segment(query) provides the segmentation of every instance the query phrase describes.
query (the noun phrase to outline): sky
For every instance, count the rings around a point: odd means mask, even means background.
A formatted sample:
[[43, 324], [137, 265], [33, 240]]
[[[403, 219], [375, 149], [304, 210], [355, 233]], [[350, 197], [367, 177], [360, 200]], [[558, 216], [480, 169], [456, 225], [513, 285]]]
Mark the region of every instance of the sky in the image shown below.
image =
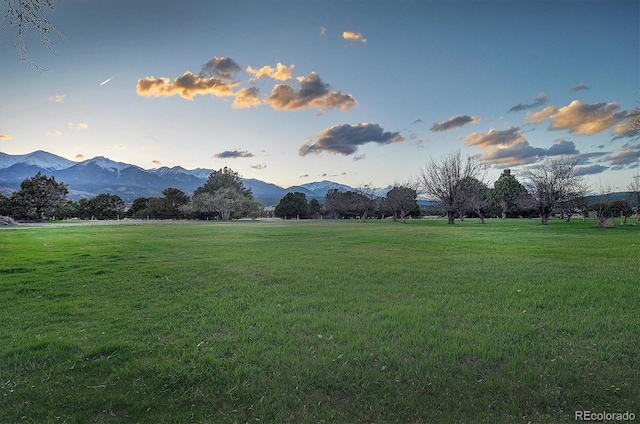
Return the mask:
[[458, 150], [484, 162], [490, 187], [506, 167], [518, 177], [525, 168], [559, 157], [579, 160], [579, 166], [594, 193], [603, 188], [624, 189], [640, 168], [640, 145], [626, 136], [632, 112], [640, 100], [640, 3], [636, 0], [521, 0], [517, 1], [299, 0], [197, 0], [59, 0], [47, 17], [66, 35], [64, 41], [51, 37], [51, 52], [33, 35], [26, 39], [30, 57], [42, 70], [21, 61], [16, 52], [14, 29], [0, 34], [0, 152], [22, 155], [40, 149], [77, 161], [103, 156], [147, 169], [180, 166], [188, 169], [229, 167], [243, 175], [287, 187], [326, 179], [356, 187], [368, 185], [379, 187], [416, 180], [426, 163]]

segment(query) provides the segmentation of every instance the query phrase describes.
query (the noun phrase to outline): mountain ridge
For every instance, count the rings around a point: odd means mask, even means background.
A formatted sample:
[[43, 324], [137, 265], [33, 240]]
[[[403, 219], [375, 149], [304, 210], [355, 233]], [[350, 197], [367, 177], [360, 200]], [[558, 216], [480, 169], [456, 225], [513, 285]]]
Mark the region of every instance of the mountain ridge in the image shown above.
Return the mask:
[[[138, 166], [115, 161], [103, 156], [99, 156], [78, 162], [69, 160], [48, 152], [40, 150], [28, 154], [12, 155], [0, 152], [0, 194], [10, 195], [12, 191], [18, 190], [22, 181], [35, 175], [40, 172], [68, 185], [70, 199], [89, 198], [101, 193], [118, 194], [128, 203], [139, 197], [149, 197], [162, 196], [162, 190], [172, 186], [192, 195], [196, 188], [204, 184], [212, 170], [201, 168], [189, 170], [180, 166], [145, 169]], [[285, 188], [253, 178], [242, 178], [243, 183], [247, 188], [251, 188], [255, 198], [267, 205], [274, 205], [289, 192], [302, 192], [309, 198], [323, 199], [328, 190], [335, 188], [341, 191], [355, 190], [350, 186], [326, 180], [298, 185]]]

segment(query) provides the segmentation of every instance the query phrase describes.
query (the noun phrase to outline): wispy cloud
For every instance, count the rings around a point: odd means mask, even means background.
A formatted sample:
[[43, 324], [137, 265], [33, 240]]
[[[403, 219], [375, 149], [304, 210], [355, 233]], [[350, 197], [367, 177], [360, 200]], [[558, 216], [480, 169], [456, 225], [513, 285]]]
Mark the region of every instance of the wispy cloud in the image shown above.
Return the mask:
[[70, 130], [76, 130], [80, 131], [81, 130], [85, 130], [89, 128], [89, 124], [85, 122], [77, 123], [79, 124], [75, 125], [71, 122], [67, 124], [67, 128]]
[[47, 137], [48, 136], [55, 137], [59, 137], [63, 134], [61, 130], [52, 130], [54, 131], [50, 131], [46, 132]]
[[612, 169], [637, 169], [640, 165], [640, 144], [625, 144], [617, 153], [604, 156], [599, 162], [607, 162], [611, 164]]
[[85, 158], [85, 155], [81, 153], [74, 155], [74, 159], [76, 159], [81, 160]]
[[540, 111], [534, 112], [527, 112], [524, 119], [524, 123], [532, 123], [536, 124], [541, 122], [548, 117], [554, 113], [557, 112], [557, 108], [553, 106], [548, 106]]
[[103, 86], [105, 85], [111, 81], [116, 77], [114, 76], [111, 77], [105, 80], [98, 85]]
[[183, 76], [176, 78], [171, 82], [169, 78], [163, 77], [160, 78], [150, 77], [139, 79], [137, 85], [137, 94], [146, 97], [168, 97], [176, 95], [188, 100], [192, 100], [197, 95], [205, 95], [209, 94], [217, 97], [234, 96], [232, 89], [239, 84], [238, 82], [228, 83], [217, 77], [202, 77], [187, 71]]
[[251, 166], [252, 169], [258, 170], [262, 170], [266, 168], [267, 168], [266, 164], [259, 164]]
[[539, 107], [543, 105], [547, 102], [547, 95], [543, 93], [542, 93], [535, 97], [536, 98], [534, 102], [529, 104], [519, 104], [514, 106], [510, 108], [509, 112], [514, 112], [526, 110], [535, 108]]
[[587, 86], [583, 83], [581, 83], [576, 86], [572, 88], [571, 89], [572, 92], [577, 92], [583, 90], [588, 90], [591, 88]]
[[266, 65], [259, 69], [255, 69], [250, 66], [247, 67], [246, 72], [253, 76], [252, 82], [257, 80], [263, 77], [268, 77], [280, 81], [286, 81], [292, 79], [295, 66], [293, 64], [287, 67], [287, 66], [279, 62], [276, 64], [276, 68]]
[[320, 28], [320, 35], [322, 36], [326, 35], [326, 27], [322, 26]]
[[243, 150], [227, 150], [229, 151], [225, 151], [218, 153], [217, 152], [214, 156], [217, 158], [229, 159], [229, 158], [233, 159], [234, 158], [249, 158], [254, 156], [253, 154], [247, 151]]
[[466, 115], [459, 115], [451, 118], [445, 121], [438, 122], [434, 123], [430, 130], [435, 131], [446, 131], [451, 129], [458, 128], [470, 123], [476, 123], [480, 121], [480, 117], [477, 116], [473, 117]]
[[299, 156], [305, 156], [309, 154], [318, 154], [322, 152], [326, 152], [345, 155], [345, 156], [353, 154], [358, 150], [358, 146], [370, 143], [376, 143], [382, 145], [404, 141], [404, 137], [401, 136], [399, 132], [386, 132], [379, 124], [362, 123], [353, 125], [347, 124], [337, 125], [324, 130], [317, 135], [315, 143], [310, 140], [299, 148]]
[[56, 103], [61, 103], [65, 101], [66, 95], [58, 95], [50, 97], [49, 97], [48, 101]]
[[259, 89], [256, 87], [252, 87], [248, 88], [243, 88], [239, 90], [236, 94], [235, 100], [232, 105], [232, 108], [239, 109], [254, 107], [258, 106], [262, 103], [259, 98]]
[[0, 140], [12, 140], [13, 137], [11, 135], [7, 134], [0, 134]]
[[312, 72], [306, 77], [297, 77], [300, 87], [297, 91], [290, 85], [286, 84], [279, 84], [274, 87], [269, 97], [263, 100], [277, 110], [298, 110], [310, 108], [318, 108], [324, 111], [334, 108], [346, 111], [358, 103], [356, 101], [351, 94], [345, 94], [340, 91], [331, 91], [329, 85], [323, 82], [317, 73]]
[[576, 169], [576, 173], [583, 176], [590, 175], [594, 175], [599, 174], [609, 169], [608, 167], [598, 164], [592, 164], [594, 165], [579, 167]]
[[361, 33], [357, 33], [350, 31], [344, 31], [343, 34], [343, 38], [357, 44], [364, 44], [368, 41], [367, 40]]

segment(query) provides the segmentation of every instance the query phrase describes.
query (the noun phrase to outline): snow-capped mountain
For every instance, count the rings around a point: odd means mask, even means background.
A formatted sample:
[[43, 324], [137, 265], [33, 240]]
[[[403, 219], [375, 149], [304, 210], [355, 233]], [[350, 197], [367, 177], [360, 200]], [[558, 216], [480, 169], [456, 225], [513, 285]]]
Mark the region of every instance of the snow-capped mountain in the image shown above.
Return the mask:
[[[108, 193], [120, 195], [125, 201], [130, 202], [139, 197], [151, 197], [162, 196], [162, 190], [169, 187], [179, 188], [191, 196], [196, 188], [203, 185], [213, 170], [198, 168], [191, 171], [179, 166], [146, 170], [137, 166], [115, 161], [101, 156], [79, 162], [74, 162], [44, 151], [39, 151], [23, 155], [10, 155], [0, 152], [0, 192], [6, 195], [19, 188], [22, 181], [39, 173], [55, 177], [57, 181], [68, 184], [71, 199], [92, 197], [101, 193]], [[286, 188], [254, 179], [243, 179], [243, 184], [252, 190], [255, 198], [269, 205], [274, 205], [289, 192], [302, 192], [310, 199], [315, 197], [322, 201], [328, 190], [336, 188], [342, 191], [355, 190], [348, 186], [329, 181], [324, 181]]]
[[111, 172], [120, 172], [127, 168], [134, 166], [120, 162], [116, 162], [102, 156], [98, 156], [93, 158], [79, 163], [78, 165], [83, 166], [89, 166], [94, 165], [104, 170]]
[[153, 173], [162, 177], [169, 176], [176, 177], [180, 178], [183, 174], [184, 175], [192, 176], [199, 179], [207, 179], [212, 171], [213, 170], [201, 168], [197, 168], [193, 170], [188, 170], [180, 166], [175, 166], [171, 168], [167, 167], [156, 168], [148, 170]]
[[0, 152], [0, 169], [4, 169], [19, 163], [28, 166], [33, 166], [51, 171], [65, 169], [76, 164], [77, 163], [53, 154], [40, 150], [28, 154], [20, 155], [11, 155]]
[[324, 197], [329, 190], [336, 189], [340, 191], [353, 191], [353, 188], [342, 184], [337, 183], [330, 181], [324, 180], [319, 182], [313, 182], [300, 185], [302, 187], [314, 193], [318, 197]]

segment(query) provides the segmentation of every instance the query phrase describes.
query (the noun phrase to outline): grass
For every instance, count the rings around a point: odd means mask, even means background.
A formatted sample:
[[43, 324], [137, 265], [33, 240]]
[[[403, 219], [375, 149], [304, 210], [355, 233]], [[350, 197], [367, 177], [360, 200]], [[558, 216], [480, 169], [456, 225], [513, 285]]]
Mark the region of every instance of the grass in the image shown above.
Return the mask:
[[174, 422], [417, 423], [449, 422], [542, 423], [573, 422], [575, 410], [640, 413], [640, 226], [595, 229], [592, 222], [553, 222], [546, 227], [533, 220], [488, 221], [484, 226], [468, 220], [449, 227], [444, 221], [412, 221], [408, 223], [339, 221], [207, 223], [29, 228], [0, 230], [0, 423]]

